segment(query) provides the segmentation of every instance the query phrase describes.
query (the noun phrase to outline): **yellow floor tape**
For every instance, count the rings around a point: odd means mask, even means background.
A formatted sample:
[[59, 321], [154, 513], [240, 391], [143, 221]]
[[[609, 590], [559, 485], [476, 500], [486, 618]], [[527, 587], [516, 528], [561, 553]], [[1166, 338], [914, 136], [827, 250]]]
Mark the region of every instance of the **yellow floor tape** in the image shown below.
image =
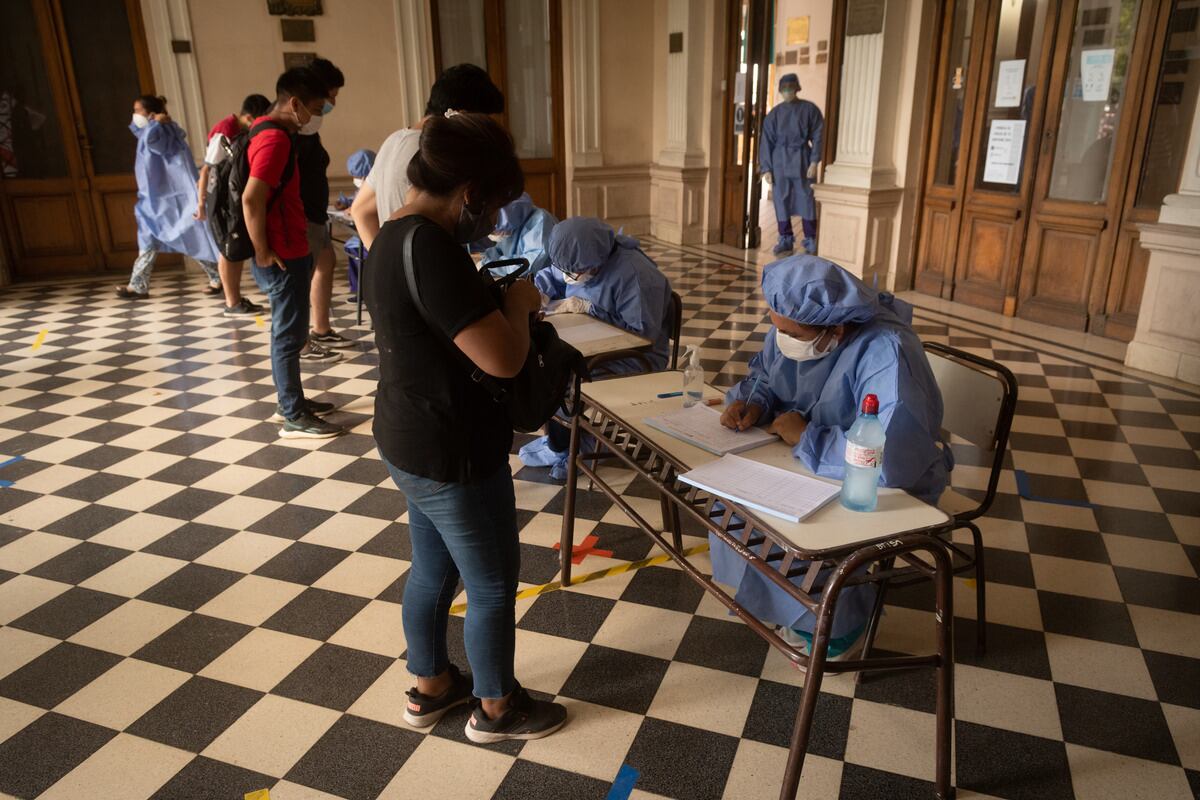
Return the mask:
[[258, 314], [255, 318], [256, 325], [261, 328], [261, 327], [265, 327], [265, 322], [262, 316]]
[[261, 789], [244, 794], [244, 800], [270, 800], [269, 789]]
[[48, 329], [41, 329], [37, 335], [32, 345], [31, 349], [35, 351], [42, 345], [48, 333]]
[[[670, 556], [663, 554], [638, 561], [618, 565], [586, 574], [573, 577], [571, 585], [573, 586], [621, 574], [626, 572], [660, 564], [670, 560]], [[528, 588], [518, 593], [516, 599], [521, 600], [564, 588], [561, 581], [554, 581], [543, 585]], [[682, 551], [684, 556], [690, 556], [708, 551], [709, 547], [708, 542]], [[468, 604], [464, 602], [451, 607], [450, 612], [454, 614], [460, 614], [466, 610]]]

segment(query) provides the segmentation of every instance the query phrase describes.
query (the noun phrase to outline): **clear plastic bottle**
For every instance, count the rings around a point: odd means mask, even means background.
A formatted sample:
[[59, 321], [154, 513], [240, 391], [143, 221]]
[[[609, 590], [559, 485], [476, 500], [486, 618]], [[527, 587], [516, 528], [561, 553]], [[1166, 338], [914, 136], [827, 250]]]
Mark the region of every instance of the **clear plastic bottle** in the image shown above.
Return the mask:
[[845, 475], [841, 496], [841, 504], [850, 510], [867, 512], [875, 510], [877, 502], [878, 481], [882, 468], [885, 439], [885, 431], [878, 418], [879, 401], [875, 394], [867, 394], [863, 400], [861, 413], [846, 436], [845, 456]]
[[683, 371], [683, 404], [686, 409], [701, 402], [703, 397], [705, 378], [703, 369], [700, 364], [698, 350], [695, 346], [689, 346], [685, 356], [686, 365]]

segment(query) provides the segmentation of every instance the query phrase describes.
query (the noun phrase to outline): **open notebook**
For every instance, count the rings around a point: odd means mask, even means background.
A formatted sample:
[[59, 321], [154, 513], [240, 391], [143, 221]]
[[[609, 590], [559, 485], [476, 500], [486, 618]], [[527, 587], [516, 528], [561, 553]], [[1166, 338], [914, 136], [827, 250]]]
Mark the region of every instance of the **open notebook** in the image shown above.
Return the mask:
[[701, 448], [720, 457], [730, 453], [739, 453], [776, 441], [776, 436], [760, 428], [753, 428], [739, 433], [722, 426], [720, 422], [721, 412], [706, 405], [699, 404], [685, 408], [655, 417], [645, 419], [644, 424]]
[[679, 476], [680, 480], [715, 495], [728, 498], [740, 504], [792, 522], [799, 522], [840, 494], [841, 487], [815, 478], [751, 460], [740, 456], [730, 454]]

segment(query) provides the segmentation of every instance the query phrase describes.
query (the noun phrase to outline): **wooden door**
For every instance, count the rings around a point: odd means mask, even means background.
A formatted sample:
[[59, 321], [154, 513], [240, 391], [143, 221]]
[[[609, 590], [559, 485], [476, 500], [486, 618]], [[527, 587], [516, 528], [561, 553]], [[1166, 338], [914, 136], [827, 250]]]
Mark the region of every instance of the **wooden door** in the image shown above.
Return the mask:
[[561, 217], [565, 214], [565, 144], [563, 132], [563, 88], [561, 0], [432, 0], [435, 63], [438, 70], [461, 63], [473, 63], [487, 70], [493, 82], [505, 92], [504, 122], [513, 136], [529, 193], [535, 204]]
[[1136, 273], [1141, 267], [1130, 251], [1137, 229], [1130, 230], [1139, 215], [1133, 214], [1122, 224], [1123, 211], [1131, 204], [1127, 184], [1137, 182], [1137, 165], [1133, 158], [1143, 108], [1140, 99], [1145, 90], [1161, 4], [1147, 0], [1091, 0], [1085, 3], [1066, 1], [1055, 49], [1059, 56], [1051, 83], [1052, 96], [1041, 150], [1047, 162], [1038, 176], [1019, 291], [1018, 316], [1080, 330], [1089, 330], [1093, 316], [1104, 316], [1117, 241], [1124, 232], [1122, 269], [1136, 282]]

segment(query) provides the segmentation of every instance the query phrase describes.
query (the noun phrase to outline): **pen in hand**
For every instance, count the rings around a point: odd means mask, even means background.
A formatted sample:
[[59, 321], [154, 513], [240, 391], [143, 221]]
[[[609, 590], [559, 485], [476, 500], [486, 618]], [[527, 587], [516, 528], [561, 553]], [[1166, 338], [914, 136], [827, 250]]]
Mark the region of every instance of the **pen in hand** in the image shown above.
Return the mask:
[[745, 430], [750, 426], [746, 423], [746, 419], [751, 401], [762, 379], [763, 373], [760, 372], [755, 381], [750, 392], [745, 401], [745, 408], [741, 419], [739, 421], [735, 432], [741, 432]]

